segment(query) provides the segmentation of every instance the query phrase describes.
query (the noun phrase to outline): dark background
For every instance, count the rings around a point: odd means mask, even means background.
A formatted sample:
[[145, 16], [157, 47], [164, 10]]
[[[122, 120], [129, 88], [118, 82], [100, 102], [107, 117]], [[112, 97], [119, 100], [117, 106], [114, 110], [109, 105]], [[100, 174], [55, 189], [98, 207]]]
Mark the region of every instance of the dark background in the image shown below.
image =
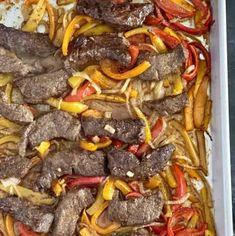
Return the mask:
[[[231, 154], [232, 167], [232, 171], [233, 199], [233, 209], [235, 209], [235, 92], [234, 94], [235, 88], [235, 0], [227, 0], [227, 15], [228, 37], [228, 46], [229, 76], [229, 88], [230, 110], [230, 125], [231, 147]], [[235, 210], [233, 211], [234, 227], [234, 233], [235, 231]]]

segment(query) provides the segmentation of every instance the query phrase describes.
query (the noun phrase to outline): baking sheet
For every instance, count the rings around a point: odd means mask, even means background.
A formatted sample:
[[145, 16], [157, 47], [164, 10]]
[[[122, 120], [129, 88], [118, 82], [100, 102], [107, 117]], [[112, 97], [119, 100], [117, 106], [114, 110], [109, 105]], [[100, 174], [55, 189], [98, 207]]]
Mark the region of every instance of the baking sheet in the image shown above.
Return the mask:
[[[210, 163], [209, 167], [210, 171], [209, 182], [211, 183], [213, 192], [215, 217], [217, 232], [219, 236], [233, 236], [232, 217], [231, 183], [230, 147], [229, 130], [228, 88], [227, 65], [227, 49], [226, 26], [226, 7], [225, 0], [215, 0], [217, 1], [212, 1], [215, 23], [212, 28], [211, 35], [211, 44], [210, 44], [212, 56], [212, 81], [211, 94], [213, 102], [213, 115], [211, 127], [211, 131], [213, 139], [212, 146], [209, 144], [210, 155], [209, 159]], [[6, 12], [6, 4], [0, 4], [0, 22], [8, 26], [12, 26], [19, 29], [23, 20], [21, 13], [20, 6], [23, 0], [18, 0], [18, 5], [9, 8]], [[49, 1], [53, 3], [54, 1]]]

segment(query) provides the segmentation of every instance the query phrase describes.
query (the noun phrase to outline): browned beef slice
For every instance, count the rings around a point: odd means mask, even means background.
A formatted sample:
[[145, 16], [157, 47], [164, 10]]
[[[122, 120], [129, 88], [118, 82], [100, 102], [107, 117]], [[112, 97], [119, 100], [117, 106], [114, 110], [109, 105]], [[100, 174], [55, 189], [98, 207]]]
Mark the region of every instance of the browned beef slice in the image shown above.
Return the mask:
[[35, 104], [43, 102], [47, 99], [54, 96], [57, 97], [61, 96], [66, 92], [68, 91], [68, 87], [67, 80], [69, 76], [67, 72], [62, 69], [57, 71], [53, 72], [46, 73], [44, 74], [26, 78], [16, 81], [16, 85], [20, 90], [24, 98], [24, 101]]
[[25, 124], [32, 122], [34, 118], [32, 113], [30, 109], [27, 106], [18, 104], [10, 103], [8, 102], [6, 97], [4, 93], [1, 90], [0, 92], [0, 115], [10, 120], [18, 123]]
[[115, 195], [108, 208], [108, 213], [109, 219], [120, 223], [124, 226], [137, 225], [141, 225], [151, 223], [158, 219], [162, 210], [163, 206], [163, 200], [161, 192], [158, 191], [149, 196], [143, 196], [143, 197], [126, 200], [122, 200], [117, 192], [116, 195]]
[[186, 58], [185, 51], [185, 50], [182, 45], [179, 45], [178, 47], [169, 52], [161, 54], [154, 54], [146, 53], [142, 54], [138, 60], [140, 62], [144, 61], [142, 60], [146, 60], [151, 63], [151, 67], [143, 73], [137, 77], [143, 80], [155, 80], [159, 81], [163, 79], [164, 79], [171, 74], [176, 73], [180, 70], [184, 63]]
[[[108, 136], [122, 141], [126, 143], [139, 143], [143, 142], [144, 138], [144, 125], [141, 119], [129, 119], [117, 120], [110, 118], [103, 118], [85, 117], [85, 116], [81, 118], [81, 123], [85, 136]], [[106, 130], [107, 126], [111, 126], [115, 131], [116, 132], [112, 133]]]
[[21, 178], [25, 176], [29, 170], [31, 166], [31, 161], [28, 159], [24, 157], [18, 156], [6, 156], [8, 157], [4, 157], [0, 158], [0, 179], [8, 178], [10, 177]]
[[106, 161], [104, 153], [100, 151], [92, 152], [81, 150], [64, 150], [49, 156], [44, 160], [42, 169], [41, 174], [37, 180], [37, 187], [40, 189], [49, 189], [53, 180], [60, 177], [64, 175], [70, 175], [74, 174], [84, 176], [106, 176]]
[[66, 67], [71, 67], [76, 70], [78, 69], [82, 69], [87, 66], [98, 62], [102, 59], [107, 58], [119, 61], [122, 65], [126, 66], [130, 64], [131, 60], [128, 50], [128, 44], [123, 37], [118, 36], [118, 34], [103, 34], [105, 35], [98, 36], [82, 37], [78, 37], [75, 41], [71, 43], [71, 51], [65, 63]]
[[30, 227], [33, 231], [41, 233], [47, 233], [49, 230], [54, 218], [53, 214], [47, 209], [43, 207], [35, 205], [32, 203], [28, 201], [21, 198], [11, 196], [11, 197], [0, 198], [0, 210], [13, 216], [15, 220], [17, 220]]
[[159, 100], [155, 100], [149, 101], [144, 102], [144, 109], [145, 113], [150, 114], [153, 110], [157, 111], [158, 114], [162, 116], [171, 115], [181, 112], [182, 109], [186, 106], [188, 101], [187, 97], [187, 93], [184, 92], [184, 93], [174, 96], [169, 96]]
[[[155, 175], [165, 167], [170, 159], [175, 149], [174, 145], [168, 144], [157, 149], [153, 151], [149, 154], [143, 157], [141, 161], [133, 154], [127, 151], [118, 149], [113, 149], [110, 151], [108, 151], [108, 167], [110, 171], [112, 176], [119, 178], [130, 180], [135, 179], [139, 179], [143, 180]], [[129, 176], [130, 171], [133, 176]]]
[[4, 47], [4, 48], [13, 52], [18, 56], [23, 57], [28, 56], [33, 57], [31, 56], [42, 57], [47, 57], [54, 54], [56, 50], [49, 38], [48, 35], [39, 33], [23, 32], [25, 31], [15, 29], [10, 27], [6, 27], [5, 25], [1, 24], [0, 25], [0, 46]]
[[80, 0], [77, 5], [77, 10], [79, 14], [83, 14], [88, 15], [96, 19], [104, 21], [113, 25], [119, 28], [124, 29], [134, 28], [142, 25], [146, 17], [154, 11], [154, 6], [150, 3], [130, 3], [130, 1], [125, 1], [121, 4], [117, 4], [115, 1], [103, 0]]
[[69, 236], [74, 235], [76, 229], [76, 225], [80, 215], [83, 209], [91, 205], [94, 201], [94, 199], [91, 193], [90, 189], [77, 189], [67, 193], [63, 198], [59, 204], [56, 210], [55, 215], [54, 227], [52, 232], [52, 236]]

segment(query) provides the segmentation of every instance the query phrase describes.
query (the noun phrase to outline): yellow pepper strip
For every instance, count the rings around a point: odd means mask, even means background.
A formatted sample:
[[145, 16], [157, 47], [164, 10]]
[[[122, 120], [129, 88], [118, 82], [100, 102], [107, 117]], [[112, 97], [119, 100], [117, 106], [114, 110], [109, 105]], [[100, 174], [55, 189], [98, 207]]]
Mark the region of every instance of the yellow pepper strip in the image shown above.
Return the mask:
[[1, 126], [12, 129], [16, 130], [20, 129], [21, 126], [5, 118], [1, 117], [0, 118], [0, 126]]
[[59, 197], [64, 191], [65, 193], [65, 190], [66, 184], [64, 179], [58, 179], [60, 180], [56, 180], [52, 182], [52, 189], [56, 196], [57, 197]]
[[113, 95], [99, 94], [94, 94], [87, 96], [83, 98], [83, 101], [92, 100], [101, 100], [113, 102], [118, 103], [124, 103], [126, 102], [125, 98], [117, 95]]
[[161, 182], [161, 180], [158, 174], [150, 178], [149, 179], [148, 181], [144, 183], [145, 187], [149, 189], [154, 189], [160, 186]]
[[6, 86], [5, 93], [8, 103], [11, 103], [12, 99], [12, 91], [13, 87], [12, 83], [8, 83]]
[[12, 217], [10, 216], [12, 215], [7, 214], [5, 220], [5, 225], [8, 236], [15, 236], [14, 227], [14, 222]]
[[0, 145], [10, 142], [17, 143], [20, 141], [20, 137], [13, 135], [6, 135], [0, 138]]
[[55, 35], [56, 27], [56, 22], [57, 18], [56, 15], [56, 11], [51, 4], [47, 1], [46, 2], [46, 9], [48, 14], [49, 20], [49, 36], [50, 40], [54, 40], [53, 39]]
[[204, 60], [200, 60], [199, 63], [199, 67], [197, 76], [195, 84], [194, 94], [194, 98], [196, 97], [198, 90], [204, 77], [206, 73], [207, 68], [206, 61]]
[[193, 12], [195, 9], [192, 4], [191, 5], [188, 1], [184, 0], [170, 0], [175, 3], [186, 10], [191, 11], [189, 12]]
[[14, 186], [9, 186], [5, 187], [1, 182], [0, 184], [0, 190], [1, 190], [10, 194], [14, 194], [18, 196], [19, 197], [25, 198], [32, 202], [36, 204], [45, 205], [51, 205], [55, 203], [56, 199], [44, 193], [35, 192], [29, 189], [18, 185]]
[[204, 124], [203, 125], [204, 130], [207, 130], [211, 119], [212, 106], [212, 102], [211, 100], [207, 100], [207, 102], [205, 110]]
[[74, 17], [74, 18], [69, 24], [65, 32], [63, 41], [62, 46], [62, 52], [64, 56], [67, 56], [68, 54], [68, 47], [69, 43], [71, 40], [73, 35], [77, 29], [80, 24], [80, 23], [84, 21], [91, 22], [92, 18], [85, 16], [78, 15]]
[[97, 193], [96, 199], [92, 206], [88, 209], [86, 211], [90, 216], [94, 215], [98, 210], [99, 208], [104, 202], [105, 201], [103, 197], [103, 186], [100, 186], [98, 190], [98, 195]]
[[81, 218], [81, 223], [82, 223], [88, 226], [91, 226], [91, 223], [89, 218], [87, 214], [85, 209], [84, 208]]
[[175, 31], [168, 27], [165, 27], [163, 31], [176, 38], [181, 41], [180, 37], [179, 37]]
[[86, 110], [86, 111], [82, 113], [82, 116], [90, 117], [89, 116], [97, 118], [102, 118], [103, 116], [103, 114], [99, 111], [93, 109], [90, 109]]
[[200, 162], [199, 163], [199, 158], [194, 146], [187, 132], [183, 126], [177, 121], [176, 120], [172, 120], [171, 122], [170, 120], [170, 125], [178, 131], [182, 136], [184, 140], [186, 148], [195, 166], [199, 166]]
[[91, 222], [92, 226], [94, 229], [98, 234], [107, 235], [111, 234], [112, 232], [119, 228], [120, 228], [121, 225], [117, 223], [115, 223], [115, 222], [108, 226], [109, 227], [103, 228], [98, 225], [97, 226], [97, 221], [99, 217], [102, 213], [108, 206], [108, 202], [104, 202], [99, 208], [93, 216], [92, 215]]
[[65, 111], [79, 114], [83, 112], [88, 109], [88, 106], [80, 102], [66, 102], [61, 99], [51, 98], [50, 97], [47, 101], [47, 103], [51, 106], [56, 107], [57, 109]]
[[183, 169], [188, 173], [188, 175], [192, 178], [193, 178], [197, 180], [200, 180], [200, 176], [198, 175], [197, 171], [192, 169], [186, 168]]
[[165, 178], [168, 184], [171, 188], [175, 188], [177, 187], [177, 183], [173, 173], [170, 166], [167, 166], [165, 171], [166, 175]]
[[145, 125], [145, 143], [149, 143], [152, 139], [151, 130], [149, 123], [146, 117], [143, 113], [138, 107], [134, 107], [134, 109], [138, 117], [143, 120], [143, 121]]
[[85, 227], [83, 228], [79, 231], [79, 235], [82, 236], [92, 236], [91, 232]]
[[104, 142], [100, 143], [96, 143], [96, 144], [92, 142], [89, 142], [85, 140], [81, 140], [79, 144], [81, 148], [89, 151], [97, 151], [95, 150], [100, 149], [110, 146], [112, 142], [112, 140], [108, 140]]
[[127, 195], [128, 193], [132, 192], [132, 191], [129, 185], [125, 182], [121, 180], [116, 180], [114, 184], [116, 188], [120, 190], [123, 194], [123, 195]]
[[150, 38], [153, 45], [157, 50], [159, 53], [163, 53], [167, 52], [167, 48], [164, 43], [159, 36], [150, 34]]
[[182, 93], [184, 88], [182, 79], [180, 75], [177, 75], [177, 76], [174, 81], [173, 90], [173, 95], [178, 95]]
[[50, 141], [42, 141], [39, 146], [35, 147], [35, 148], [39, 153], [41, 157], [42, 158], [43, 158], [48, 154], [49, 150], [51, 144]]
[[93, 21], [89, 22], [80, 27], [75, 33], [75, 35], [74, 33], [75, 37], [79, 36], [79, 35], [83, 34], [90, 29], [94, 28], [95, 27], [99, 24], [101, 23], [98, 22]]
[[190, 131], [194, 129], [194, 126], [193, 111], [194, 97], [193, 96], [194, 86], [189, 90], [188, 95], [188, 104], [184, 109], [184, 117], [185, 127], [186, 131]]
[[115, 189], [115, 184], [114, 186], [115, 180], [111, 178], [108, 178], [108, 179], [105, 184], [104, 186], [103, 193], [103, 197], [104, 199], [110, 201], [108, 200], [112, 200]]
[[137, 34], [144, 34], [148, 36], [150, 36], [150, 32], [149, 32], [148, 28], [140, 27], [138, 28], [136, 28], [126, 32], [124, 34], [125, 37], [128, 38]]
[[6, 85], [11, 82], [12, 82], [13, 78], [13, 76], [8, 74], [0, 74], [0, 87], [2, 87]]
[[36, 30], [39, 23], [43, 17], [45, 13], [46, 9], [46, 1], [44, 0], [39, 0], [37, 4], [29, 18], [25, 25], [23, 26], [22, 30], [25, 31], [30, 32], [34, 32]]
[[187, 227], [190, 228], [196, 228], [199, 218], [199, 216], [196, 212], [192, 217], [188, 223]]
[[140, 64], [126, 72], [120, 73], [117, 70], [116, 63], [108, 59], [107, 59], [100, 61], [101, 68], [104, 73], [111, 78], [117, 80], [123, 80], [136, 77], [146, 71], [151, 65], [148, 61], [144, 61]]
[[85, 78], [80, 76], [73, 76], [69, 78], [68, 81], [69, 85], [73, 88], [78, 88], [85, 80]]
[[56, 2], [58, 6], [66, 5], [76, 2], [76, 0], [57, 0]]
[[84, 33], [85, 36], [100, 35], [104, 34], [105, 33], [111, 33], [113, 32], [113, 28], [110, 26], [104, 24], [100, 24], [102, 25], [99, 25], [90, 29], [85, 32]]

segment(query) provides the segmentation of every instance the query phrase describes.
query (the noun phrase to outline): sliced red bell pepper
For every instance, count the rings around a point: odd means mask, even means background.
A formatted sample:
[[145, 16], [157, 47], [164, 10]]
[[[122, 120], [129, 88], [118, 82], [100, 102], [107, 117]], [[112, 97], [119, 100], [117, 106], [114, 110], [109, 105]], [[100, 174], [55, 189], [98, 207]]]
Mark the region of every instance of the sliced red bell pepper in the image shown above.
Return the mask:
[[130, 192], [132, 193], [128, 193], [126, 196], [126, 199], [137, 198], [144, 196], [140, 193], [138, 192]]
[[176, 17], [185, 18], [190, 18], [194, 16], [195, 12], [193, 11], [189, 11], [183, 8], [179, 5], [175, 3], [170, 0], [155, 0], [155, 2], [159, 8], [160, 8], [167, 13], [168, 13]]
[[129, 51], [129, 53], [131, 57], [131, 62], [130, 67], [132, 67], [136, 64], [139, 53], [139, 49], [138, 46], [132, 45], [130, 45], [128, 49]]
[[134, 145], [130, 145], [128, 148], [128, 151], [134, 154], [136, 154], [139, 148], [139, 145], [137, 144], [132, 144]]
[[207, 225], [208, 224], [204, 224], [198, 229], [184, 229], [176, 233], [175, 236], [204, 236], [205, 234], [206, 229], [208, 228]]
[[[152, 129], [151, 128], [151, 133], [153, 141], [155, 139], [156, 139], [162, 130], [163, 128], [163, 119], [159, 118], [156, 122]], [[144, 153], [148, 151], [150, 147], [149, 146], [148, 144], [144, 143], [142, 144], [141, 144], [136, 154], [139, 157], [143, 155]]]
[[159, 26], [163, 20], [163, 19], [155, 17], [156, 16], [147, 16], [145, 20], [145, 24], [148, 25], [155, 26]]
[[155, 35], [158, 35], [166, 44], [169, 48], [173, 49], [178, 46], [181, 42], [180, 40], [175, 37], [174, 37], [167, 33], [159, 29], [152, 29], [151, 32], [152, 33]]
[[21, 236], [41, 236], [39, 234], [32, 231], [27, 228], [24, 224], [20, 223], [19, 226], [19, 232]]
[[101, 183], [105, 180], [105, 177], [101, 176], [91, 177], [85, 177], [81, 176], [77, 177], [74, 178], [74, 177], [69, 176], [65, 178], [66, 183], [69, 189], [80, 186], [86, 186], [88, 187], [97, 185]]
[[144, 34], [138, 34], [128, 37], [128, 40], [131, 44], [136, 45], [140, 44], [141, 43], [145, 43], [146, 41], [146, 35]]
[[90, 95], [96, 93], [96, 91], [92, 85], [89, 81], [88, 81], [84, 83], [77, 91], [76, 95], [69, 95], [63, 99], [65, 100], [63, 101], [70, 102], [76, 102], [81, 100], [85, 97]]
[[173, 166], [173, 171], [176, 179], [177, 185], [177, 187], [175, 191], [175, 197], [178, 198], [183, 198], [181, 197], [185, 196], [187, 187], [186, 182], [186, 180], [183, 172], [180, 168], [180, 167], [175, 164]]
[[113, 139], [115, 140], [112, 140], [112, 144], [118, 149], [122, 147], [124, 144], [122, 141], [117, 140]]

